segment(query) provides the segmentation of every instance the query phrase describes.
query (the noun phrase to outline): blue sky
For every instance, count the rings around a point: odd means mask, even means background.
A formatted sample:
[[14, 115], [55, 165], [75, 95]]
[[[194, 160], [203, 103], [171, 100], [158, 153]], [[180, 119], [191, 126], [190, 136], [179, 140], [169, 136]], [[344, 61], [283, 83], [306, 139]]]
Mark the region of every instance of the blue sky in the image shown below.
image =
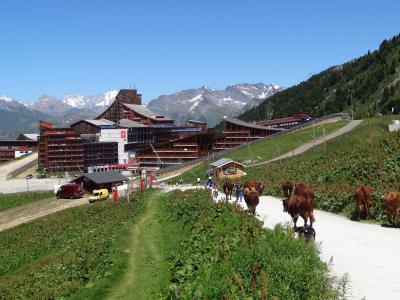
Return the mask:
[[34, 100], [44, 93], [60, 97], [67, 93], [97, 93], [119, 88], [128, 88], [135, 85], [142, 94], [145, 101], [183, 89], [206, 85], [220, 89], [231, 84], [246, 82], [276, 83], [287, 87], [293, 85], [330, 66], [348, 61], [378, 47], [381, 41], [400, 32], [400, 1], [336, 0], [310, 0], [274, 1], [262, 0], [232, 1], [218, 0], [187, 1], [149, 0], [143, 1], [33, 0], [0, 0], [0, 94], [28, 101]]

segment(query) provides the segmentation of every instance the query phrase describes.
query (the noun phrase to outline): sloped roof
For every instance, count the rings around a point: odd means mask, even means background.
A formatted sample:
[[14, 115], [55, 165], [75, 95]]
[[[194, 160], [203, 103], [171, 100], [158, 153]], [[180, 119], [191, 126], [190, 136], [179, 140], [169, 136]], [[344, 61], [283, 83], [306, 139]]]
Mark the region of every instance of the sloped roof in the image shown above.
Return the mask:
[[37, 141], [38, 139], [39, 134], [35, 133], [27, 133], [22, 135], [28, 139], [28, 140]]
[[118, 123], [118, 124], [120, 127], [129, 128], [148, 127], [147, 125], [137, 122], [127, 119], [121, 119]]
[[245, 127], [256, 129], [266, 130], [275, 131], [281, 131], [285, 130], [285, 129], [269, 127], [265, 126], [258, 125], [254, 123], [250, 123], [245, 121], [240, 120], [236, 118], [226, 118], [225, 121], [233, 124]]
[[97, 184], [111, 183], [124, 181], [128, 180], [126, 179], [128, 178], [122, 175], [119, 172], [111, 170], [113, 171], [100, 172], [90, 173], [85, 173], [80, 177], [73, 180], [74, 181], [78, 181], [83, 177], [87, 178]]
[[75, 126], [75, 125], [80, 123], [81, 122], [85, 122], [93, 125], [98, 127], [105, 126], [111, 126], [115, 125], [115, 123], [109, 120], [105, 119], [83, 119], [85, 120], [81, 120], [72, 124], [71, 125], [71, 126]]
[[132, 104], [123, 103], [124, 106], [134, 111], [143, 116], [153, 120], [168, 121], [174, 121], [164, 116], [161, 116], [149, 110], [149, 109], [142, 105], [138, 105]]
[[222, 158], [214, 162], [209, 164], [211, 166], [215, 168], [219, 168], [223, 166], [232, 162], [234, 162], [234, 163], [242, 166], [243, 168], [244, 166], [244, 165], [235, 161], [231, 160], [233, 159], [227, 158]]

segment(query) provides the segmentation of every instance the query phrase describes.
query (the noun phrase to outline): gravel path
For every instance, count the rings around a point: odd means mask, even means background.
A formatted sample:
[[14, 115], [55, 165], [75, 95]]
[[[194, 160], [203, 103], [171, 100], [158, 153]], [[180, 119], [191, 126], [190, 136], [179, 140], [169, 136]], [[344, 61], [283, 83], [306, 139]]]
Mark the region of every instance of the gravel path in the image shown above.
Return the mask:
[[323, 144], [323, 143], [340, 136], [349, 132], [359, 125], [364, 120], [355, 120], [348, 122], [350, 123], [329, 134], [324, 138], [322, 137], [316, 140], [315, 143], [312, 141], [304, 144], [289, 152], [274, 158], [270, 160], [258, 163], [252, 165], [250, 166], [255, 166], [259, 165], [266, 164], [276, 161], [289, 158], [293, 156], [301, 154], [311, 149], [316, 146]]
[[[316, 220], [314, 227], [316, 231], [316, 241], [319, 245], [321, 252], [321, 259], [331, 265], [332, 274], [339, 277], [347, 273], [349, 278], [349, 299], [359, 299], [373, 300], [377, 299], [388, 300], [400, 300], [400, 277], [399, 273], [400, 261], [400, 229], [384, 227], [378, 225], [352, 221], [338, 215], [318, 210], [314, 210]], [[265, 227], [272, 228], [279, 223], [283, 224], [287, 223], [292, 224], [290, 216], [282, 211], [282, 203], [280, 199], [263, 195], [257, 208], [257, 217], [264, 222]], [[303, 222], [300, 217], [297, 224], [302, 226]], [[218, 201], [225, 197], [220, 192]], [[193, 186], [182, 187], [183, 190], [193, 188]], [[244, 200], [240, 205], [247, 209]], [[176, 187], [170, 187], [165, 190], [171, 190]]]
[[[380, 225], [355, 222], [334, 214], [316, 210], [315, 215], [316, 220], [314, 227], [316, 231], [316, 240], [320, 246], [322, 260], [328, 263], [332, 260], [332, 271], [335, 276], [342, 276], [347, 272], [350, 282], [350, 299], [362, 299], [373, 300], [377, 299], [388, 300], [400, 299], [400, 276], [399, 272], [400, 262], [400, 229], [381, 227]], [[272, 228], [279, 223], [291, 222], [290, 216], [282, 211], [282, 201], [273, 197], [262, 196], [257, 209], [258, 218], [264, 221], [264, 227]], [[297, 225], [304, 225], [300, 217]]]

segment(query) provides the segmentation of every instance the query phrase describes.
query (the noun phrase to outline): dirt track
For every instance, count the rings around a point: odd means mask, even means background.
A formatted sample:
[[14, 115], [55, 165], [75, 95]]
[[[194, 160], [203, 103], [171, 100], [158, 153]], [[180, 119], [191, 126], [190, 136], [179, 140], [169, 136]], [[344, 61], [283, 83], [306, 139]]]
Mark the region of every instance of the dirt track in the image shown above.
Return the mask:
[[[316, 241], [319, 245], [321, 250], [321, 259], [329, 264], [332, 260], [331, 268], [333, 275], [340, 277], [347, 273], [350, 281], [349, 299], [359, 299], [373, 300], [377, 299], [388, 300], [400, 300], [400, 278], [399, 274], [400, 258], [400, 229], [384, 227], [377, 224], [372, 224], [351, 221], [341, 216], [318, 210], [314, 211], [316, 220], [314, 227], [316, 231]], [[265, 227], [272, 228], [279, 223], [292, 225], [290, 216], [283, 212], [281, 199], [262, 195], [257, 210], [257, 217], [264, 222]], [[181, 189], [193, 189], [193, 186], [188, 186]], [[303, 225], [303, 221], [299, 218], [298, 225]], [[247, 208], [243, 200], [240, 206]], [[219, 200], [225, 197], [220, 193]], [[170, 187], [165, 190], [171, 190], [176, 187]]]
[[0, 232], [19, 225], [23, 223], [26, 223], [36, 219], [59, 211], [64, 209], [78, 206], [83, 205], [88, 203], [88, 199], [84, 197], [80, 199], [71, 199], [73, 200], [65, 199], [47, 199], [35, 202], [10, 209], [0, 213]]

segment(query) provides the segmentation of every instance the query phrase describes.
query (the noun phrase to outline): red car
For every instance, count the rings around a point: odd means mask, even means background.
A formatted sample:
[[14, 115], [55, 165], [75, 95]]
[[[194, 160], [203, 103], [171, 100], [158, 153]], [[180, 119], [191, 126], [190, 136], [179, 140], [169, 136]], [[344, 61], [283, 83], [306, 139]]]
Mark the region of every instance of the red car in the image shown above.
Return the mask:
[[82, 188], [79, 184], [73, 183], [68, 183], [63, 185], [58, 189], [58, 190], [56, 194], [57, 198], [71, 199], [75, 199], [80, 198], [83, 196], [83, 192]]

